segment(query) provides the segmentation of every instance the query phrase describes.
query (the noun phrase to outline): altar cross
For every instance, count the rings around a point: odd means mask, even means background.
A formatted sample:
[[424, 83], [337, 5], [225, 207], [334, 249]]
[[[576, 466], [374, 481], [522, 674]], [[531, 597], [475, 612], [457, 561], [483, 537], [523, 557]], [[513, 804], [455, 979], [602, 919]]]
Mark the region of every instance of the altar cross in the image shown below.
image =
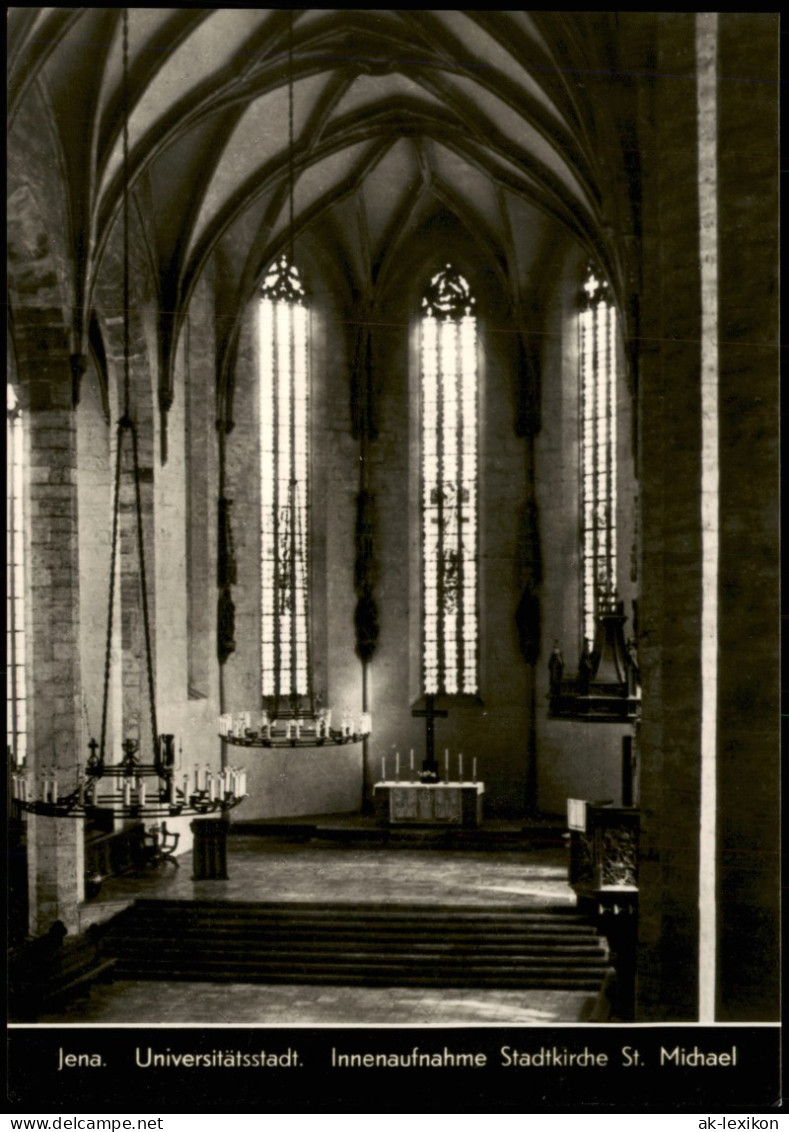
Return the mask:
[[434, 719], [439, 718], [446, 718], [448, 714], [447, 710], [435, 708], [435, 696], [430, 694], [425, 696], [425, 709], [412, 709], [412, 716], [425, 718], [426, 728], [426, 761], [435, 762], [434, 743]]

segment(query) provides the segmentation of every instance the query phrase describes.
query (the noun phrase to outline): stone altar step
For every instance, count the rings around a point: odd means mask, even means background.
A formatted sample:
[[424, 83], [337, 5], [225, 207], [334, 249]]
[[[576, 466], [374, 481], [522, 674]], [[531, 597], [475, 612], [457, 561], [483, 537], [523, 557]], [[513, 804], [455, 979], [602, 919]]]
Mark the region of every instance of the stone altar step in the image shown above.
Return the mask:
[[598, 990], [608, 965], [607, 949], [592, 926], [575, 912], [493, 907], [446, 908], [400, 905], [318, 904], [140, 900], [105, 926], [102, 952], [116, 961], [116, 977], [127, 979], [174, 979], [245, 982], [316, 982], [353, 985], [535, 987]]
[[383, 827], [376, 824], [375, 819], [359, 814], [338, 814], [334, 815], [309, 815], [285, 819], [234, 820], [231, 825], [230, 836], [254, 836], [287, 842], [312, 842], [334, 845], [345, 844], [360, 848], [439, 849], [455, 849], [473, 851], [565, 847], [566, 822], [558, 818], [537, 818], [526, 821], [485, 821], [477, 828], [464, 828], [457, 826], [413, 823]]

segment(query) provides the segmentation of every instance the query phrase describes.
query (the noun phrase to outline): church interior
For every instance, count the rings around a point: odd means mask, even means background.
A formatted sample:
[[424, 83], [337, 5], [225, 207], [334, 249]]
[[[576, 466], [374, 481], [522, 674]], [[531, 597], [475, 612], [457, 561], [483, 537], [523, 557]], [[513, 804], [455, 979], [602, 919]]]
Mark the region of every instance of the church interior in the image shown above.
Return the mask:
[[[325, 930], [294, 918], [336, 900], [349, 949], [364, 912], [411, 909], [414, 936], [525, 915], [538, 938], [523, 947], [543, 963], [554, 930], [592, 931], [590, 981], [514, 982], [543, 1019], [553, 989], [571, 986], [573, 1011], [615, 972], [618, 1015], [640, 1021], [770, 1021], [778, 1018], [779, 815], [777, 14], [14, 7], [8, 13], [8, 691], [10, 936], [24, 995], [36, 996], [29, 958], [94, 935], [105, 960], [113, 938], [145, 937], [152, 902], [172, 940], [209, 904], [286, 906], [294, 938]], [[325, 975], [333, 1020], [348, 1018], [347, 995]], [[470, 936], [463, 953], [470, 988], [484, 943]], [[300, 984], [281, 959], [268, 966], [269, 982]], [[386, 968], [369, 961], [364, 978], [386, 988]], [[511, 984], [491, 974], [493, 996]]]

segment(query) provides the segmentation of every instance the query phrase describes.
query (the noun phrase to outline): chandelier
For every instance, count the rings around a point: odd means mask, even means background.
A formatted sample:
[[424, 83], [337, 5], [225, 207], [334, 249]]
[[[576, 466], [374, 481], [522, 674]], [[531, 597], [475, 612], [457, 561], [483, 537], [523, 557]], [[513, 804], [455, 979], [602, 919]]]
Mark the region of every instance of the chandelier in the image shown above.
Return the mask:
[[318, 705], [313, 708], [300, 709], [298, 699], [294, 697], [284, 711], [276, 702], [256, 712], [226, 713], [219, 716], [219, 736], [226, 743], [236, 746], [270, 748], [279, 747], [304, 748], [356, 743], [365, 739], [371, 732], [371, 713], [362, 711], [357, 721], [353, 720], [349, 711], [344, 712], [337, 727], [332, 728], [332, 710]]
[[[66, 783], [56, 769], [42, 770], [31, 779], [24, 771], [12, 775], [13, 796], [22, 810], [47, 817], [87, 818], [101, 811], [110, 811], [115, 817], [138, 820], [223, 813], [239, 804], [246, 795], [246, 771], [225, 765], [224, 758], [218, 769], [208, 767], [180, 775], [176, 767], [174, 735], [159, 733], [157, 727], [151, 640], [146, 583], [137, 430], [130, 413], [129, 156], [128, 120], [129, 116], [128, 77], [129, 12], [125, 7], [122, 11], [123, 59], [123, 181], [122, 204], [123, 266], [123, 414], [118, 420], [103, 700], [100, 742], [91, 739], [84, 773], [77, 762], [74, 782]], [[116, 569], [120, 535], [119, 527], [124, 441], [131, 441], [132, 476], [136, 519], [136, 541], [139, 563], [140, 599], [144, 635], [150, 714], [151, 761], [142, 761], [139, 738], [126, 738], [121, 744], [123, 755], [118, 763], [108, 763], [105, 752], [111, 666]]]
[[246, 770], [226, 766], [216, 771], [208, 767], [179, 775], [175, 768], [174, 735], [161, 734], [153, 762], [145, 764], [138, 759], [138, 741], [129, 738], [123, 742], [124, 757], [118, 764], [106, 764], [95, 739], [89, 743], [90, 754], [83, 774], [77, 767], [75, 786], [71, 787], [53, 770], [42, 770], [32, 781], [24, 772], [12, 775], [13, 798], [23, 810], [42, 816], [77, 818], [89, 818], [101, 811], [111, 811], [115, 817], [140, 820], [168, 817], [209, 815], [228, 810], [241, 802], [246, 795]]

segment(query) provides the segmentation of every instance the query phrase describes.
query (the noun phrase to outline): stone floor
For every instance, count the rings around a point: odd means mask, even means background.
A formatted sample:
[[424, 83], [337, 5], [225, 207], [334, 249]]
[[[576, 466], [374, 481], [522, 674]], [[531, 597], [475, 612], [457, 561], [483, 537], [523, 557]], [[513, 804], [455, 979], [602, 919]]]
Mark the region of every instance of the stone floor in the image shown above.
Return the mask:
[[[522, 851], [473, 852], [379, 847], [359, 849], [346, 844], [296, 843], [254, 836], [232, 836], [228, 845], [228, 880], [193, 881], [191, 855], [181, 857], [178, 869], [169, 864], [144, 877], [116, 878], [106, 882], [98, 897], [84, 906], [81, 928], [108, 918], [138, 896], [180, 899], [407, 902], [464, 905], [572, 906], [575, 897], [567, 884], [567, 861], [562, 849], [540, 848]], [[592, 1000], [588, 992], [484, 990], [413, 988], [355, 988], [330, 986], [125, 982], [94, 986], [88, 998], [63, 1013], [40, 1018], [41, 1023], [110, 1024], [242, 1024], [280, 1026], [319, 1025], [409, 1025], [550, 1024], [576, 1021], [588, 1015]]]

